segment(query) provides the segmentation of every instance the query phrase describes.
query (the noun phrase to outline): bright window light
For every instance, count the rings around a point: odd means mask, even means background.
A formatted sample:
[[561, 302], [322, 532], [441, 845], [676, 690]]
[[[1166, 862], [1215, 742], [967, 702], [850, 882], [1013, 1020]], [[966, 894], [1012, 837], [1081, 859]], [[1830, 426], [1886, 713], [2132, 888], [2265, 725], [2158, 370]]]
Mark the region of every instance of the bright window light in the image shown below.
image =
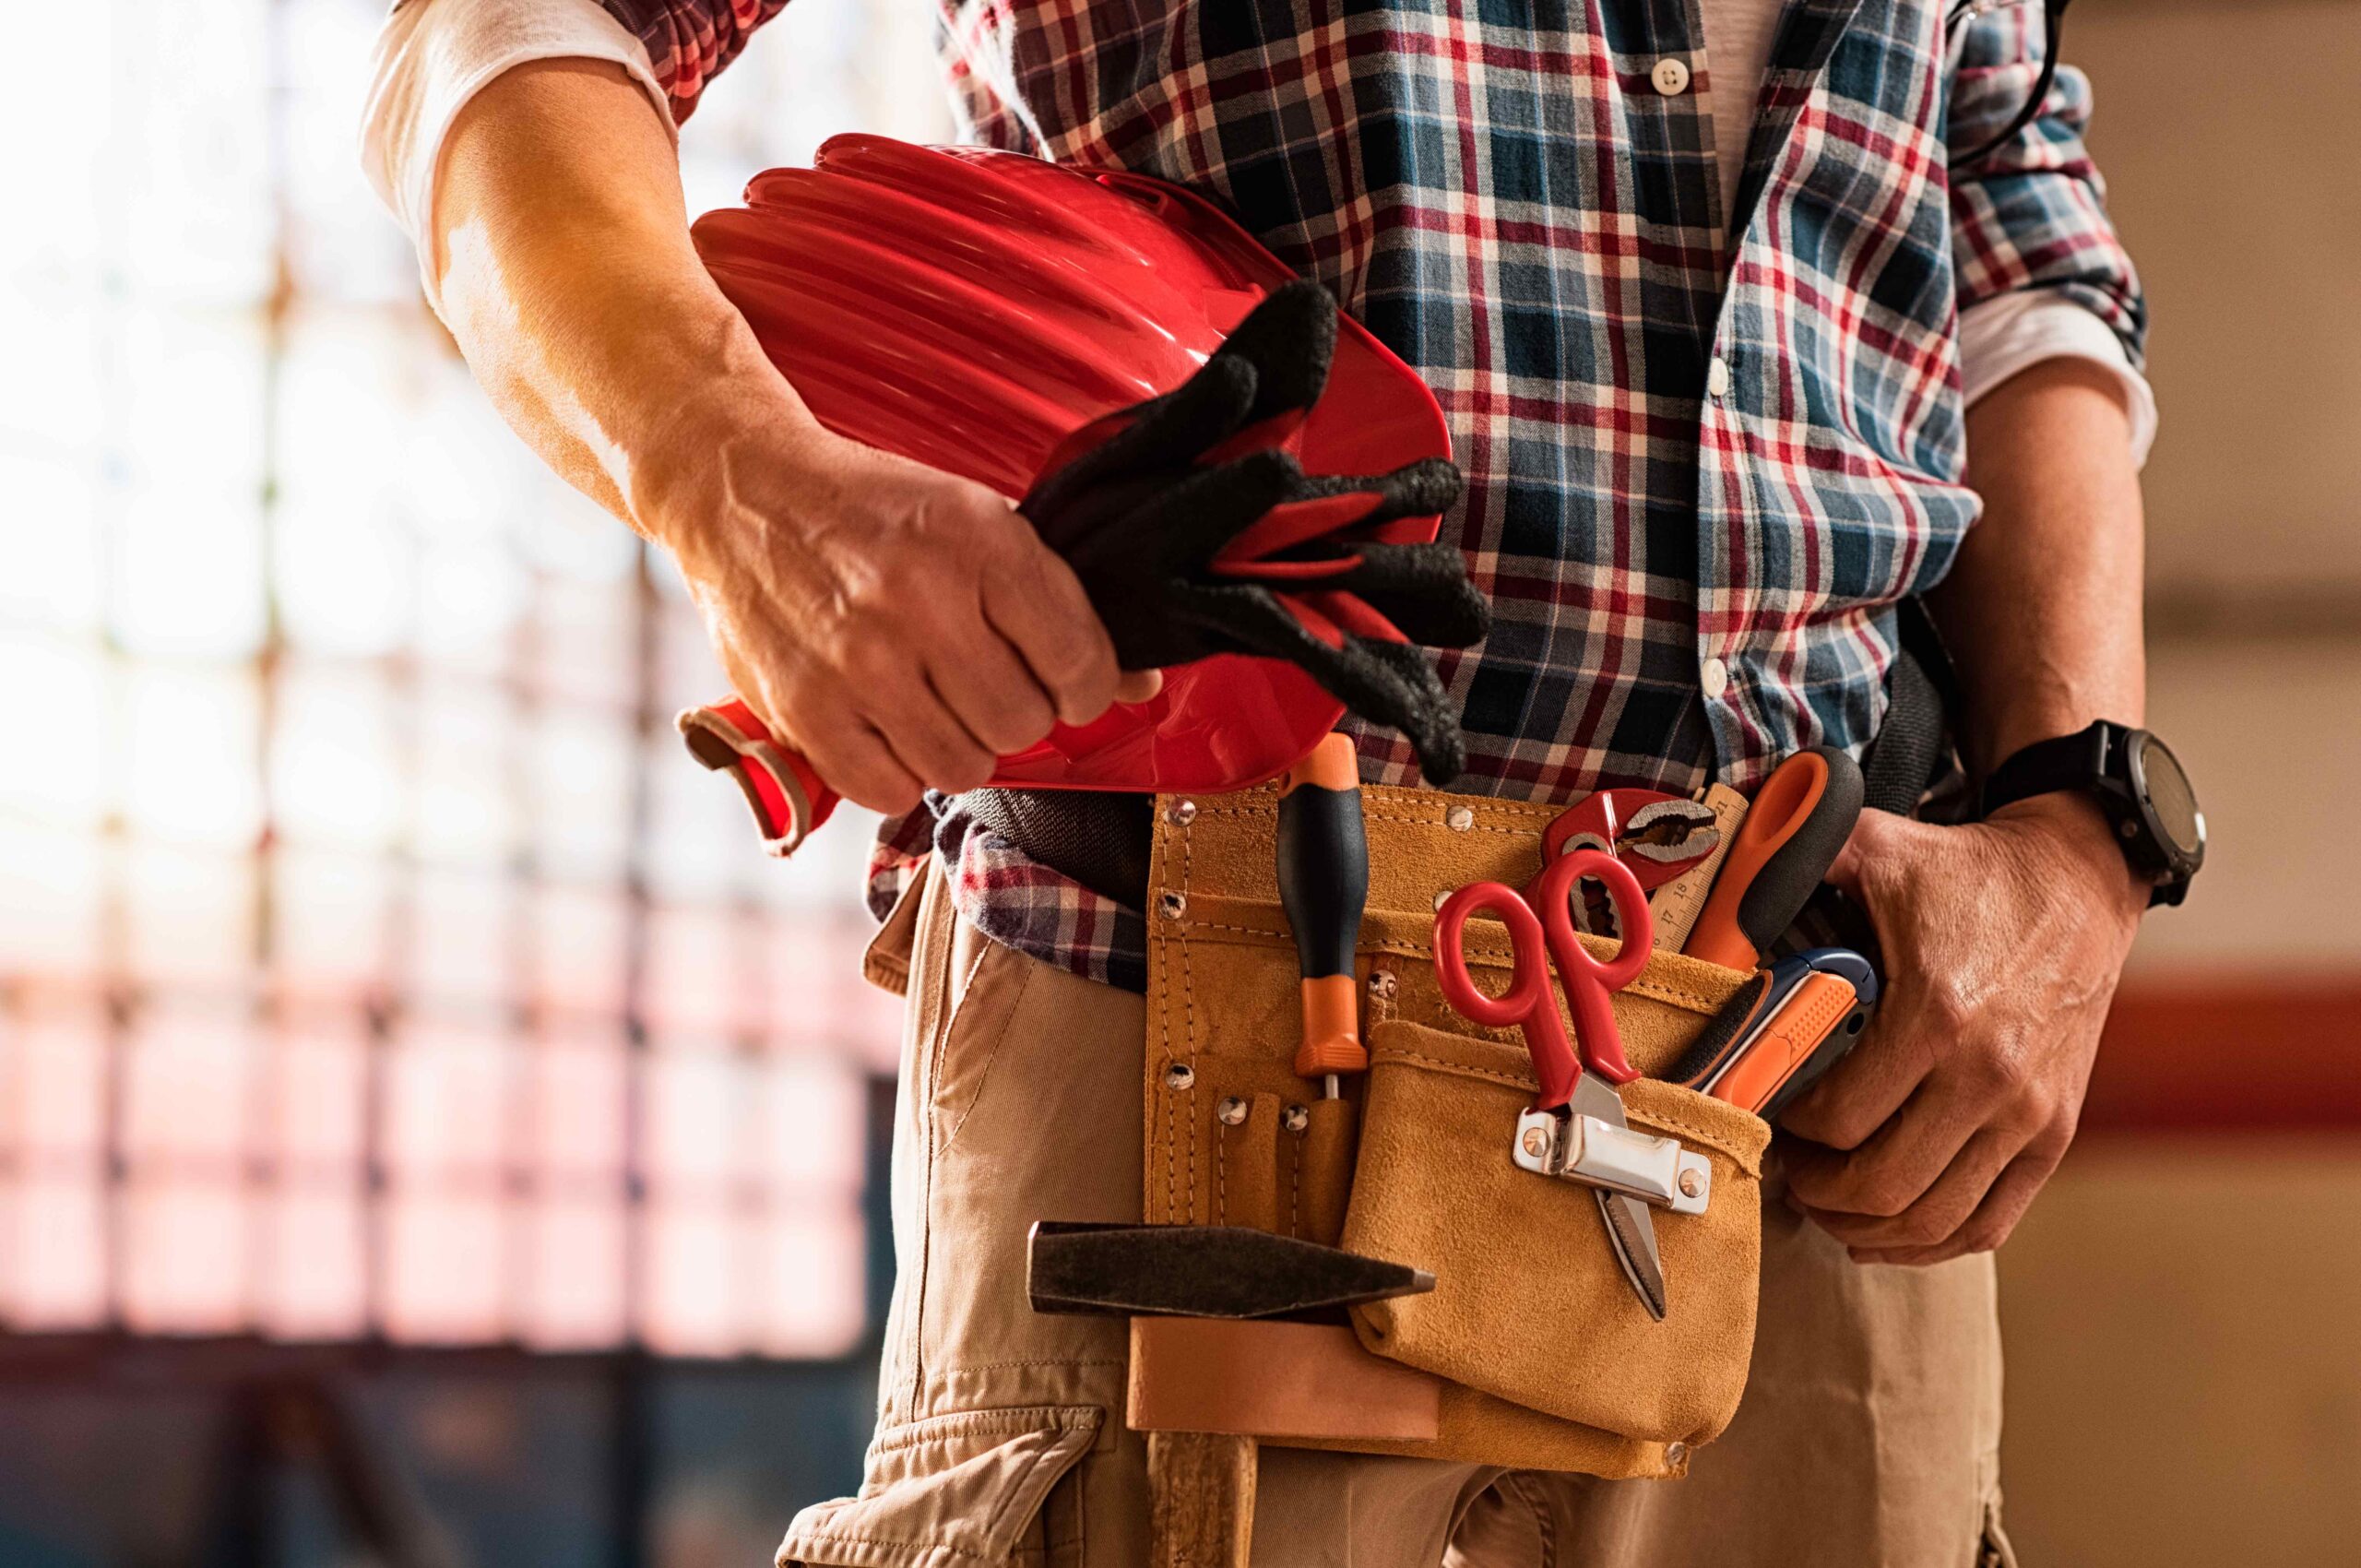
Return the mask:
[[[78, 70], [26, 72], [0, 99], [0, 139], [41, 151], [13, 167], [12, 210], [42, 219], [0, 226], [0, 1335], [91, 1331], [785, 1357], [841, 1355], [864, 1332], [869, 1080], [895, 1058], [895, 1004], [857, 980], [863, 824], [849, 812], [791, 870], [762, 857], [736, 793], [682, 754], [670, 715], [724, 688], [680, 585], [627, 529], [557, 481], [504, 425], [417, 296], [417, 263], [356, 170], [350, 135], [382, 8], [348, 0], [216, 0], [184, 8], [96, 0], [71, 8]], [[923, 14], [813, 0], [790, 9], [684, 134], [685, 178], [700, 207], [734, 200], [746, 175], [850, 127], [940, 139]]]

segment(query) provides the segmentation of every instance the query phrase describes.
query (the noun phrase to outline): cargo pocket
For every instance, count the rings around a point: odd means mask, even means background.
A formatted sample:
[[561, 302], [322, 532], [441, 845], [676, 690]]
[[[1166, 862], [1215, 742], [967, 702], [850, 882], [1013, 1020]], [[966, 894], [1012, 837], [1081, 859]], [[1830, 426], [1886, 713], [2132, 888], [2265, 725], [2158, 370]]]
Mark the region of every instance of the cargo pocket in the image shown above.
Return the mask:
[[932, 861], [923, 860], [909, 873], [892, 908], [863, 952], [861, 972], [869, 982], [896, 997], [908, 995], [911, 965], [924, 887], [933, 874]]
[[797, 1515], [777, 1556], [777, 1568], [970, 1568], [1037, 1558], [1045, 1543], [1034, 1526], [1053, 1487], [1091, 1448], [1104, 1417], [1097, 1406], [1046, 1406], [954, 1413], [885, 1429], [870, 1446], [864, 1484], [855, 1496], [813, 1505]]

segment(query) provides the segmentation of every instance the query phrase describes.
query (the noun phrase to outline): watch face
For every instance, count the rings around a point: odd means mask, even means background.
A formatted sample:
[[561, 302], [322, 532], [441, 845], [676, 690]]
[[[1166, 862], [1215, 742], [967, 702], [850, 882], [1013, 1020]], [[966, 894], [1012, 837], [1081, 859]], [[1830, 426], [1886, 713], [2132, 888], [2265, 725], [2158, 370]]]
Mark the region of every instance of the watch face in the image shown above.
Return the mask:
[[2189, 780], [2167, 747], [2153, 736], [2142, 734], [2138, 752], [2139, 778], [2152, 821], [2175, 849], [2185, 857], [2196, 857], [2204, 846], [2204, 822]]

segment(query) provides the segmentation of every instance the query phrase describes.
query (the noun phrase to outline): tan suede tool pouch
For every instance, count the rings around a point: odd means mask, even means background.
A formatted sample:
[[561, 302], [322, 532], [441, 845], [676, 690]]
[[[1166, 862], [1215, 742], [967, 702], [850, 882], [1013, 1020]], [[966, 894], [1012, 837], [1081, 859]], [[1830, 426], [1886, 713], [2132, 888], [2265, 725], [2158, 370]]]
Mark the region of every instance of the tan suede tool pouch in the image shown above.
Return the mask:
[[[1651, 1320], [1623, 1278], [1590, 1188], [1518, 1169], [1510, 1154], [1517, 1117], [1536, 1092], [1521, 1034], [1478, 1028], [1442, 1002], [1431, 966], [1432, 915], [1439, 895], [1486, 878], [1522, 887], [1539, 868], [1541, 834], [1557, 809], [1419, 790], [1365, 788], [1371, 889], [1358, 954], [1370, 1072], [1333, 1101], [1291, 1071], [1299, 1034], [1296, 961], [1272, 867], [1276, 793], [1267, 789], [1204, 802], [1160, 801], [1149, 899], [1150, 973], [1145, 1086], [1147, 1219], [1170, 1223], [1261, 1224], [1433, 1271], [1436, 1290], [1361, 1309], [1355, 1326], [1370, 1350], [1446, 1379], [1439, 1437], [1429, 1443], [1331, 1441], [1311, 1444], [1618, 1476], [1679, 1474], [1691, 1447], [1716, 1437], [1735, 1412], [1750, 1357], [1758, 1282], [1761, 1160], [1770, 1129], [1753, 1115], [1646, 1076], [1622, 1091], [1632, 1126], [1678, 1140], [1713, 1164], [1711, 1197], [1702, 1215], [1651, 1208], [1670, 1306], [1663, 1323]], [[1669, 1065], [1747, 977], [1677, 955], [1657, 955], [1614, 1003], [1626, 1053], [1643, 1075]], [[1470, 968], [1495, 992], [1508, 979], [1505, 930], [1482, 919], [1468, 926]]]

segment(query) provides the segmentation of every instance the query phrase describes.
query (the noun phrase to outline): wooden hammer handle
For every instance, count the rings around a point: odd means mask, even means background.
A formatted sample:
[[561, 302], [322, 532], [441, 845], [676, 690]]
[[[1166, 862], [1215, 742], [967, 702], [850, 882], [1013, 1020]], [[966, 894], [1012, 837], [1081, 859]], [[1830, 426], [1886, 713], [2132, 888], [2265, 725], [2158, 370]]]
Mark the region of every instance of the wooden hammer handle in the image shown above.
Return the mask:
[[1253, 1437], [1234, 1434], [1152, 1431], [1147, 1434], [1147, 1464], [1152, 1512], [1153, 1568], [1248, 1568], [1256, 1490], [1257, 1442]]

